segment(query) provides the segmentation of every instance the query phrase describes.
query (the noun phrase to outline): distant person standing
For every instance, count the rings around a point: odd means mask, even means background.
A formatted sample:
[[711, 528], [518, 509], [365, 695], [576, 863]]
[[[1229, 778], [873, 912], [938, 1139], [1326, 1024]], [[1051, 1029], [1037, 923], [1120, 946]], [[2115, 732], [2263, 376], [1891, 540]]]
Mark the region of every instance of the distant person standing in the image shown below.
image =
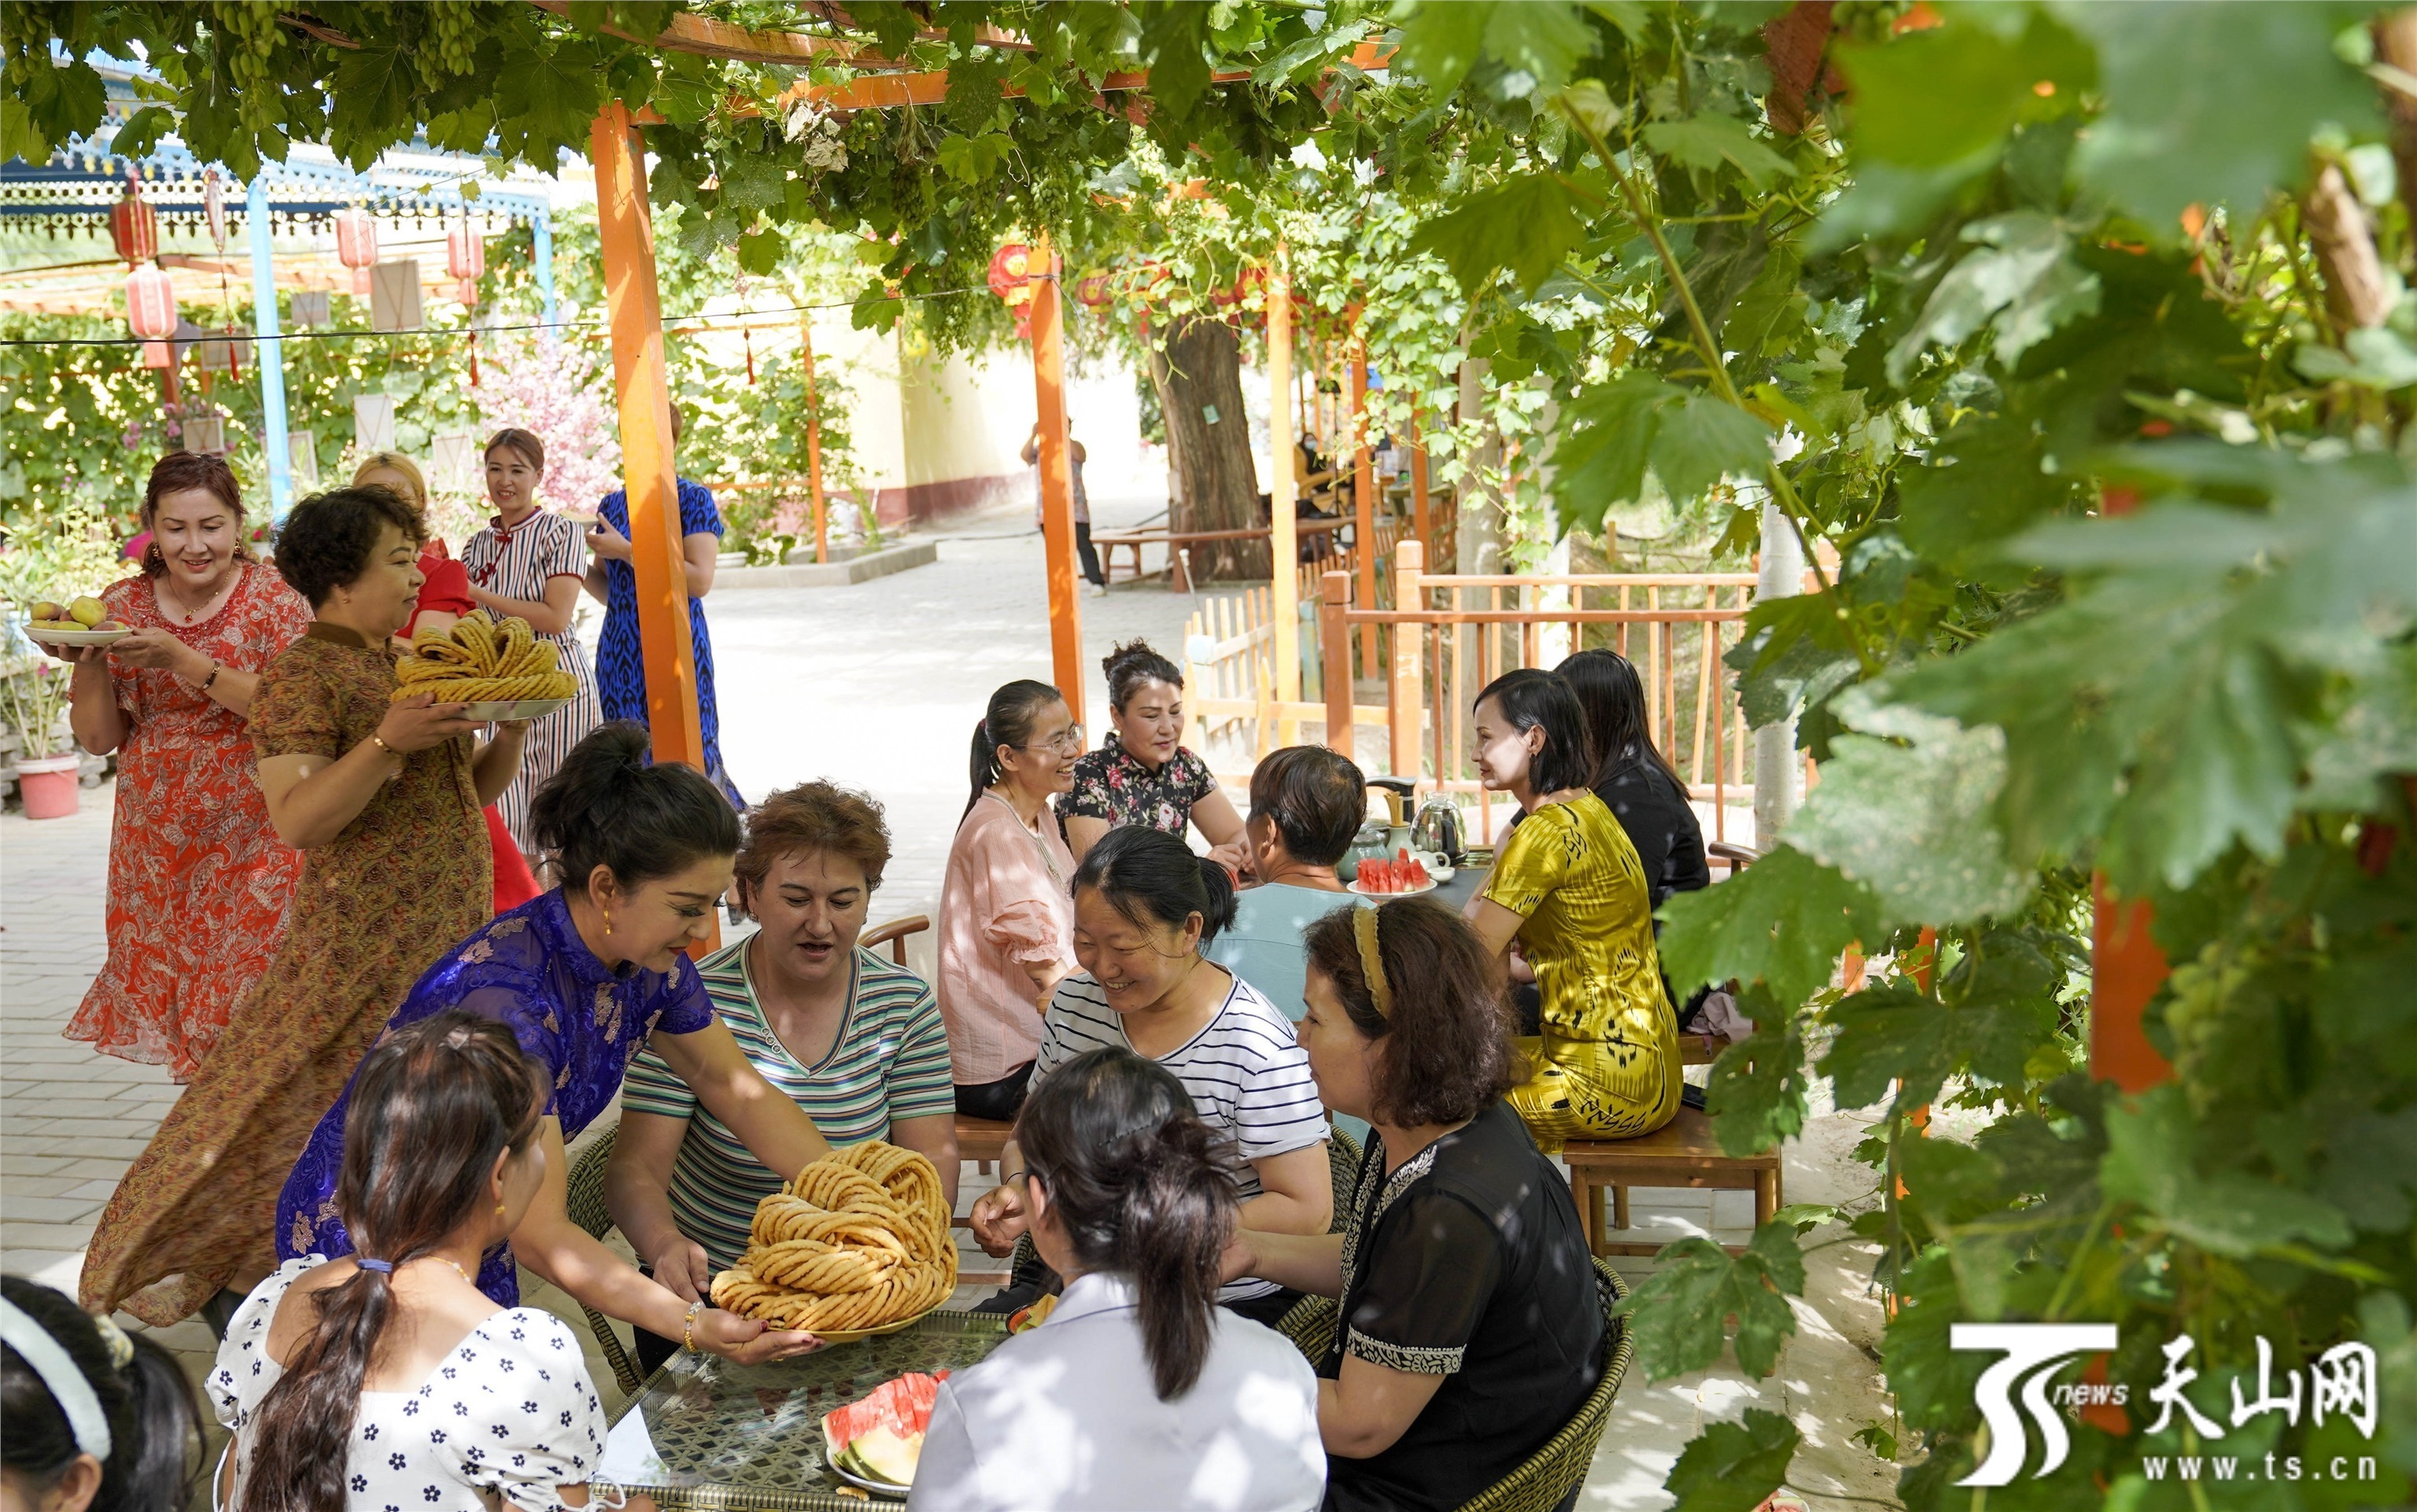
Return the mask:
[[569, 704], [530, 723], [522, 768], [499, 800], [505, 824], [535, 872], [540, 855], [530, 820], [530, 798], [581, 740], [602, 722], [593, 674], [572, 622], [579, 590], [588, 567], [578, 527], [559, 515], [538, 507], [538, 489], [544, 473], [544, 445], [528, 431], [507, 428], [494, 432], [482, 455], [487, 491], [497, 511], [488, 528], [465, 541], [461, 557], [470, 578], [469, 597], [493, 615], [525, 619], [539, 639], [555, 644], [560, 668], [573, 676], [578, 689]]
[[[596, 659], [596, 677], [605, 720], [649, 721], [626, 491], [616, 490], [600, 501], [600, 521], [586, 537], [591, 556], [584, 577], [586, 592], [607, 608]], [[711, 644], [701, 600], [712, 588], [724, 525], [710, 490], [682, 476], [676, 480], [682, 536], [682, 554], [706, 774], [737, 810], [745, 812], [746, 803], [727, 775], [722, 755]], [[675, 443], [684, 428], [679, 407], [671, 410]]]
[[[1091, 539], [1091, 521], [1084, 473], [1087, 452], [1080, 442], [1072, 440], [1070, 431], [1069, 447], [1075, 543], [1084, 574], [1094, 596], [1104, 596], [1107, 591], [1105, 576]], [[1038, 465], [1041, 426], [1036, 420], [1020, 455], [1026, 465]], [[1036, 527], [1041, 526], [1044, 500], [1037, 494], [1035, 509]]]

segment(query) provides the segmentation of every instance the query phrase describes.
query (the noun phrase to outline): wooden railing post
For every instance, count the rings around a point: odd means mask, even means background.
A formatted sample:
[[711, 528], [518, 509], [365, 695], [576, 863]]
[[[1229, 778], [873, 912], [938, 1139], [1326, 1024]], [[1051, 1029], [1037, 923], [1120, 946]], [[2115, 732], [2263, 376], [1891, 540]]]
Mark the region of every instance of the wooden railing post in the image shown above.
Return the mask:
[[[1422, 776], [1420, 747], [1424, 702], [1421, 670], [1423, 626], [1414, 623], [1401, 623], [1394, 626], [1389, 706], [1391, 775], [1417, 779]], [[1425, 547], [1419, 539], [1399, 540], [1394, 550], [1394, 610], [1409, 612], [1422, 607], [1421, 580]]]
[[816, 390], [811, 312], [800, 320], [802, 373], [808, 391], [807, 442], [811, 515], [814, 544], [814, 562], [819, 565], [828, 562], [828, 501], [824, 488], [819, 419], [820, 404]]
[[[1365, 341], [1357, 338], [1358, 307], [1353, 311], [1355, 337], [1349, 358], [1349, 395], [1354, 459], [1353, 467], [1355, 511], [1354, 553], [1364, 608], [1377, 608], [1376, 504], [1367, 416], [1368, 372]], [[1378, 653], [1377, 627], [1365, 625], [1360, 639], [1364, 674], [1376, 675]]]
[[1345, 611], [1351, 597], [1351, 575], [1345, 571], [1329, 571], [1321, 577], [1320, 632], [1322, 664], [1328, 747], [1356, 761], [1353, 723], [1355, 700], [1349, 638]]

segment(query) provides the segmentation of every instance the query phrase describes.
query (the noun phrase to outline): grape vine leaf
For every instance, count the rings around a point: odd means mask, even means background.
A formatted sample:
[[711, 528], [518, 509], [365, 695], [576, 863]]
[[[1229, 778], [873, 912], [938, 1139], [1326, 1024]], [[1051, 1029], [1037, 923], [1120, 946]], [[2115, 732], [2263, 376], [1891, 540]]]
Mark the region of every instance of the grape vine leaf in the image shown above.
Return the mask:
[[2076, 492], [2070, 477], [2048, 472], [2045, 451], [2033, 429], [2022, 419], [2003, 415], [1968, 420], [1948, 432], [1923, 467], [1900, 474], [1900, 529], [1906, 542], [1925, 557], [1960, 573], [1993, 574], [1991, 547], [2070, 506]]
[[1808, 1082], [1801, 1026], [1796, 1015], [1779, 1007], [1767, 990], [1758, 984], [1745, 989], [1739, 1008], [1756, 1024], [1756, 1033], [1725, 1048], [1713, 1066], [1708, 1082], [1706, 1110], [1724, 1152], [1738, 1157], [1766, 1150], [1801, 1132], [1806, 1115]]
[[[1832, 701], [1831, 707], [1845, 723], [1871, 733], [1833, 737], [1819, 783], [1784, 832], [1788, 843], [1872, 890], [1894, 922], [1940, 925], [2014, 913], [2029, 895], [2034, 873], [2010, 865], [1991, 810], [2005, 778], [2004, 735], [1991, 726], [1969, 731], [1932, 716], [1875, 703], [1864, 684]], [[1908, 736], [1906, 745], [1875, 736]]]
[[1424, 221], [1410, 240], [1412, 250], [1431, 250], [1442, 257], [1465, 294], [1474, 296], [1502, 267], [1512, 269], [1525, 290], [1533, 291], [1571, 254], [1586, 243], [1588, 230], [1575, 210], [1574, 195], [1558, 176], [1551, 174], [1521, 174], [1467, 196], [1456, 208]]
[[2069, 6], [2060, 14], [2095, 45], [2107, 106], [2076, 150], [2076, 169], [2162, 238], [2175, 239], [2186, 205], [2223, 204], [2253, 215], [2273, 189], [2295, 186], [2307, 171], [2309, 138], [2322, 126], [2358, 136], [2378, 129], [2377, 89], [2333, 49], [2336, 33], [2368, 19], [2364, 8], [2331, 3], [2209, 6], [2158, 0], [2154, 3]]
[[2101, 290], [2097, 276], [2074, 261], [2072, 237], [2059, 220], [2032, 210], [2018, 210], [1966, 224], [1959, 237], [1977, 246], [1938, 281], [1918, 320], [1889, 353], [1886, 369], [1891, 383], [1902, 386], [1923, 349], [1932, 343], [1953, 348], [1994, 320], [1999, 330], [1992, 353], [2000, 363], [2011, 364], [2068, 319], [2098, 312]]
[[1739, 1423], [1717, 1422], [1686, 1446], [1664, 1485], [1678, 1499], [1669, 1512], [1752, 1512], [1781, 1486], [1800, 1440], [1799, 1429], [1786, 1416], [1761, 1409], [1749, 1407]]
[[1651, 1380], [1664, 1380], [1708, 1368], [1718, 1360], [1726, 1342], [1725, 1321], [1734, 1314], [1739, 1324], [1734, 1342], [1739, 1365], [1755, 1377], [1766, 1376], [1774, 1368], [1786, 1338], [1795, 1332], [1795, 1318], [1785, 1297], [1801, 1295], [1806, 1273], [1793, 1225], [1773, 1221], [1759, 1225], [1745, 1250], [1734, 1257], [1708, 1239], [1691, 1236], [1659, 1251], [1654, 1274], [1619, 1305], [1619, 1314], [1627, 1318], [1635, 1341], [1635, 1361]]
[[1800, 1005], [1827, 984], [1835, 961], [1848, 944], [1880, 938], [1881, 908], [1873, 891], [1790, 845], [1779, 844], [1733, 880], [1713, 887], [1671, 896], [1659, 912], [1665, 928], [1659, 943], [1663, 965], [1672, 986], [1681, 996], [1705, 984], [1735, 978], [1742, 982], [1764, 981], [1778, 1005]]
[[1662, 409], [1649, 453], [1656, 475], [1674, 502], [1693, 502], [1727, 476], [1761, 476], [1770, 461], [1771, 428], [1756, 416], [1708, 394], [1693, 393]]
[[1702, 172], [1715, 172], [1725, 163], [1736, 168], [1757, 191], [1796, 174], [1794, 164], [1756, 136], [1742, 120], [1715, 112], [1705, 112], [1682, 119], [1655, 122], [1644, 128], [1647, 144], [1682, 165]]
[[2045, 10], [1957, 6], [1940, 13], [1945, 23], [1879, 42], [1840, 45], [1837, 62], [1853, 85], [1849, 100], [1849, 139], [1861, 156], [1902, 167], [1936, 170], [1994, 153], [2016, 122], [2053, 108], [2045, 101], [2072, 98], [2096, 83], [2096, 61], [2090, 49]]
[[2301, 1239], [2323, 1247], [2348, 1247], [2352, 1237], [2349, 1222], [2338, 1207], [2315, 1196], [2233, 1170], [2201, 1174], [2194, 1160], [2193, 1140], [2197, 1126], [2181, 1086], [2167, 1082], [2107, 1111], [2109, 1147], [2101, 1163], [2101, 1184], [2107, 1196], [2139, 1204], [2179, 1237], [2212, 1252], [2245, 1259], [2271, 1246]]

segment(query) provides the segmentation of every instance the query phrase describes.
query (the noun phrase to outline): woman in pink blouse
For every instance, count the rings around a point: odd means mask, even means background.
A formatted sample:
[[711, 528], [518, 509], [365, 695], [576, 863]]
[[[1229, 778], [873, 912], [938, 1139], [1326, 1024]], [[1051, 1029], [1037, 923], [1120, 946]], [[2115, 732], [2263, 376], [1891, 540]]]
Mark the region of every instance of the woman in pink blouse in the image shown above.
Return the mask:
[[1072, 972], [1071, 879], [1075, 866], [1049, 807], [1051, 797], [1068, 791], [1085, 740], [1058, 689], [1035, 681], [1018, 679], [995, 691], [972, 738], [970, 771], [972, 793], [950, 854], [939, 907], [937, 995], [950, 1040], [957, 1110], [971, 1116], [1011, 1121], [1022, 1102], [1041, 1041], [1043, 1011], [1060, 979]]

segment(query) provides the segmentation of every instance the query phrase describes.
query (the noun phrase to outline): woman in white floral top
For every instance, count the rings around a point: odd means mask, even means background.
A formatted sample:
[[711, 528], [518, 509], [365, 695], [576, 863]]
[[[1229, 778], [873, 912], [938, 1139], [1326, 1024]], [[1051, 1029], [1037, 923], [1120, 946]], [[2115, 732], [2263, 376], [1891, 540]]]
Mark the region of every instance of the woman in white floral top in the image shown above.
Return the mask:
[[1248, 862], [1243, 822], [1200, 757], [1179, 744], [1184, 726], [1182, 673], [1171, 661], [1139, 640], [1116, 646], [1104, 660], [1114, 727], [1101, 749], [1085, 754], [1074, 765], [1072, 791], [1057, 802], [1062, 830], [1076, 861], [1111, 828], [1136, 824], [1182, 837], [1195, 824], [1211, 847], [1209, 854], [1239, 876]]

